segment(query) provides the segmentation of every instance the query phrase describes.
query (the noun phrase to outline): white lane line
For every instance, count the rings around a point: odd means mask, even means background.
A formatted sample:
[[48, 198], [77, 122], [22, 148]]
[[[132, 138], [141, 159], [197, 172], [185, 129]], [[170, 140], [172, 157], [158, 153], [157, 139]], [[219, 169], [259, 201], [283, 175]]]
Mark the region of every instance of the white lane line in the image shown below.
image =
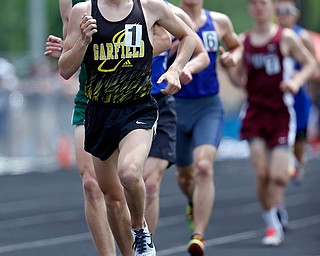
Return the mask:
[[[260, 212], [258, 201], [253, 203], [248, 203], [241, 206], [223, 207], [214, 209], [214, 218], [219, 218], [217, 217], [223, 216], [223, 218], [228, 217], [232, 217], [239, 216], [256, 213]], [[163, 217], [159, 219], [157, 228], [159, 228], [171, 226], [185, 222], [184, 216], [181, 214], [177, 215], [174, 215], [166, 217]], [[286, 204], [287, 208], [293, 207], [298, 205], [302, 205], [307, 202], [306, 198], [307, 199], [313, 198], [304, 194], [297, 194], [295, 195], [291, 195], [286, 197]], [[314, 198], [316, 198], [318, 198], [318, 194], [314, 194]]]
[[[262, 229], [255, 229], [257, 230], [252, 230], [244, 232], [232, 234], [227, 236], [206, 240], [206, 247], [210, 247], [220, 245], [237, 242], [255, 238], [264, 230]], [[320, 215], [314, 215], [316, 216], [312, 216], [301, 219], [295, 220], [290, 221], [290, 230], [302, 228], [314, 225], [320, 224]], [[179, 253], [186, 252], [186, 245], [182, 245], [184, 246], [177, 246], [170, 248], [158, 251], [157, 250], [157, 255], [159, 256], [170, 255], [174, 255], [175, 253]]]
[[[206, 240], [206, 247], [208, 247], [225, 244], [242, 241], [254, 238], [258, 235], [259, 232], [262, 232], [259, 230], [253, 230], [251, 231], [243, 232], [230, 235], [222, 237], [219, 237], [214, 239]], [[176, 253], [180, 253], [188, 251], [187, 250], [186, 244], [181, 246], [177, 246], [170, 248], [158, 251], [157, 252], [157, 256], [172, 255]]]
[[[0, 230], [2, 230], [29, 226], [33, 225], [37, 225], [55, 222], [65, 221], [79, 219], [84, 218], [83, 210], [69, 210], [71, 211], [66, 211], [54, 213], [49, 213], [38, 215], [28, 216], [0, 221]], [[253, 203], [249, 203], [241, 206], [240, 210], [238, 206], [232, 207], [228, 207], [228, 211], [224, 210], [227, 208], [219, 208], [215, 209], [215, 218], [217, 218], [223, 214], [223, 217], [231, 217], [255, 213], [260, 211], [260, 209], [257, 202]], [[185, 222], [184, 217], [180, 214], [176, 215], [172, 215], [167, 217], [161, 217], [158, 222], [158, 228], [162, 228], [177, 225]], [[286, 200], [287, 207], [291, 207], [303, 204], [306, 200], [306, 195], [302, 194], [287, 196]]]
[[[91, 235], [87, 232], [88, 233], [84, 233], [54, 238], [40, 240], [27, 242], [18, 244], [5, 245], [0, 247], [0, 254], [5, 253], [43, 247], [79, 242], [91, 239]], [[230, 235], [206, 240], [207, 247], [209, 247], [242, 241], [255, 238], [262, 232], [262, 229], [257, 229], [244, 232], [232, 234]], [[297, 229], [319, 224], [320, 224], [320, 215], [317, 215], [290, 221], [290, 229]], [[158, 256], [171, 255], [177, 253], [186, 251], [186, 245], [182, 245], [158, 251], [157, 254]]]
[[14, 244], [2, 246], [0, 248], [0, 254], [2, 253], [6, 253], [11, 252], [37, 248], [56, 245], [67, 244], [76, 242], [80, 242], [82, 241], [91, 239], [91, 235], [87, 232], [88, 233], [76, 234], [72, 235], [53, 238], [40, 240], [27, 242], [18, 244]]
[[37, 225], [55, 222], [69, 221], [81, 219], [84, 219], [84, 212], [83, 210], [79, 211], [68, 211], [53, 213], [40, 215], [36, 215], [18, 218], [1, 221], [0, 222], [0, 230], [8, 229], [25, 227], [26, 226]]
[[7, 214], [25, 211], [32, 210], [41, 209], [60, 206], [61, 207], [66, 206], [70, 207], [72, 206], [77, 207], [82, 206], [82, 205], [81, 201], [77, 198], [81, 198], [77, 195], [78, 196], [69, 195], [71, 196], [64, 196], [63, 200], [61, 200], [61, 197], [56, 197], [52, 198], [51, 197], [49, 201], [48, 198], [36, 199], [32, 199], [17, 201], [12, 202], [0, 203], [0, 214]]

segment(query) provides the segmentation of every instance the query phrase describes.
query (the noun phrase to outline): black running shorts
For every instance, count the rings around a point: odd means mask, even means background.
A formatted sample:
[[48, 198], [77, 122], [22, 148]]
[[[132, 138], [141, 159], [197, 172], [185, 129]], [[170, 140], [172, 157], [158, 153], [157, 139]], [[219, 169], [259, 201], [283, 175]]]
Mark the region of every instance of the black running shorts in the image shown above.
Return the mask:
[[86, 111], [85, 122], [85, 150], [94, 156], [100, 158], [102, 161], [108, 159], [118, 147], [120, 142], [127, 134], [136, 129], [152, 129], [156, 126], [158, 117], [158, 109], [156, 101], [152, 96], [149, 95], [137, 101], [125, 104], [120, 104], [104, 103], [89, 101]]
[[175, 154], [176, 132], [176, 119], [177, 117], [175, 107], [175, 101], [174, 97], [162, 94], [153, 95], [157, 102], [159, 110], [159, 117], [157, 127], [157, 133], [153, 141], [149, 155], [150, 156], [166, 160], [169, 162], [169, 166], [175, 162]]

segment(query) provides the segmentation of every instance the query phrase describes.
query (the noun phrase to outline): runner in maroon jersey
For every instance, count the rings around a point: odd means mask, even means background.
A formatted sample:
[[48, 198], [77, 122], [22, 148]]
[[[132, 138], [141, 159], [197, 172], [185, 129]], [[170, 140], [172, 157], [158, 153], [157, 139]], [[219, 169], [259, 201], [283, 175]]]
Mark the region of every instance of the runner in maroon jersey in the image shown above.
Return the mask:
[[[262, 244], [275, 246], [280, 244], [284, 239], [283, 231], [276, 213], [277, 198], [283, 195], [284, 189], [292, 174], [293, 168], [290, 163], [291, 153], [291, 147], [294, 142], [296, 128], [295, 115], [293, 107], [293, 96], [312, 74], [314, 62], [313, 58], [293, 31], [288, 29], [282, 29], [273, 23], [274, 0], [248, 0], [249, 12], [253, 20], [253, 27], [250, 32], [245, 33], [241, 36], [244, 43], [244, 53], [242, 63], [235, 69], [228, 69], [228, 73], [235, 84], [244, 88], [247, 94], [247, 101], [241, 114], [242, 119], [241, 138], [246, 139], [249, 143], [252, 162], [256, 172], [257, 196], [261, 206], [263, 218], [266, 224], [266, 236], [262, 239]], [[302, 63], [302, 69], [293, 75], [294, 65], [292, 57]]]

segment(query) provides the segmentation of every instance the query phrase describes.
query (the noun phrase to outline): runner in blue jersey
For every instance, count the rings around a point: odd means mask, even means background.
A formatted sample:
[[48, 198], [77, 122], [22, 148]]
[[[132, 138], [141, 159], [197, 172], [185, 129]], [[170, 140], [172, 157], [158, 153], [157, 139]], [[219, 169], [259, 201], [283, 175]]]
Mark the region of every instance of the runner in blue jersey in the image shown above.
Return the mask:
[[[192, 75], [192, 79], [188, 81], [190, 83], [183, 84], [181, 90], [174, 96], [176, 100], [177, 120], [177, 136], [176, 151], [177, 181], [180, 188], [188, 200], [186, 217], [193, 232], [187, 247], [188, 252], [192, 255], [204, 255], [205, 251], [205, 241], [204, 236], [211, 217], [215, 194], [214, 183], [214, 171], [213, 167], [222, 133], [223, 123], [223, 108], [219, 94], [219, 82], [217, 76], [217, 56], [219, 48], [219, 41], [222, 40], [225, 44], [228, 50], [221, 55], [221, 63], [227, 67], [234, 66], [240, 58], [242, 53], [242, 45], [239, 39], [235, 33], [230, 19], [224, 14], [203, 9], [203, 0], [181, 0], [181, 8], [190, 16], [208, 54], [210, 59], [210, 63], [208, 67], [202, 71]], [[189, 69], [193, 66], [187, 64], [182, 73], [189, 73]]]
[[[296, 139], [294, 147], [294, 153], [298, 162], [301, 167], [296, 170], [302, 170], [302, 173], [296, 173], [296, 178], [300, 178], [304, 172], [303, 173], [303, 168], [305, 164], [304, 151], [307, 140], [307, 131], [309, 116], [311, 105], [311, 98], [309, 92], [309, 83], [300, 88], [299, 92], [295, 96], [295, 103], [294, 107], [296, 112], [297, 120], [297, 130]], [[277, 0], [277, 4], [276, 11], [277, 19], [279, 23], [282, 27], [293, 29], [300, 38], [306, 47], [312, 54], [312, 55], [316, 57], [314, 44], [311, 35], [306, 29], [296, 24], [300, 16], [300, 11], [295, 0]], [[319, 75], [319, 71], [315, 72], [311, 80], [315, 79]], [[301, 66], [297, 61], [296, 66], [296, 70], [301, 70]]]
[[[163, 94], [161, 91], [166, 87], [166, 82], [157, 83], [159, 78], [167, 69], [167, 58], [168, 52], [166, 51], [153, 58], [152, 63], [152, 86], [151, 93], [158, 103], [159, 113], [157, 128], [157, 134], [154, 139], [144, 168], [143, 175], [146, 186], [146, 194], [147, 198], [146, 207], [146, 217], [149, 227], [150, 233], [155, 233], [159, 214], [159, 200], [161, 180], [166, 169], [170, 167], [175, 161], [176, 125], [176, 119], [175, 100], [173, 96]], [[193, 73], [197, 72], [207, 67], [209, 63], [209, 57], [199, 37], [197, 38], [198, 42], [194, 52], [193, 65]], [[176, 15], [184, 21], [188, 26], [193, 27], [192, 19], [181, 9], [169, 3], [167, 3], [174, 13]]]
[[[311, 106], [311, 97], [309, 93], [309, 82], [300, 88], [300, 90], [295, 94], [294, 101], [294, 107], [296, 115], [296, 133], [293, 151], [295, 156], [295, 171], [293, 175], [293, 180], [295, 184], [300, 184], [304, 174], [305, 157], [304, 157], [306, 142], [307, 144], [307, 131]], [[296, 24], [300, 16], [300, 11], [295, 0], [277, 0], [276, 5], [276, 15], [279, 25], [285, 28], [293, 29], [300, 38], [308, 50], [315, 56], [315, 50], [312, 38], [308, 31], [302, 27]], [[289, 220], [284, 200], [281, 194], [278, 203], [278, 216], [285, 231], [288, 228]], [[301, 65], [296, 60], [295, 69], [297, 70], [301, 70]], [[313, 76], [317, 77], [317, 71]]]

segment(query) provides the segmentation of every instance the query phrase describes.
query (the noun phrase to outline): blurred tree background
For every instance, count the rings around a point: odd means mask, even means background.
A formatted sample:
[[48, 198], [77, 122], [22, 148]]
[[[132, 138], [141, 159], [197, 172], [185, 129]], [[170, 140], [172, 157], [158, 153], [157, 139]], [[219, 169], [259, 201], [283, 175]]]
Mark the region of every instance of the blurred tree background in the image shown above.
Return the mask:
[[[1, 2], [0, 15], [0, 31], [1, 35], [0, 42], [0, 57], [6, 57], [16, 62], [25, 63], [26, 60], [30, 60], [32, 51], [38, 50], [38, 53], [43, 52], [45, 40], [49, 34], [53, 34], [61, 36], [61, 25], [58, 0], [11, 0]], [[226, 13], [231, 19], [234, 25], [235, 31], [239, 33], [251, 27], [250, 18], [247, 13], [247, 0], [204, 0], [204, 4], [206, 8]], [[300, 24], [311, 30], [318, 32], [320, 31], [320, 0], [301, 0], [302, 18], [301, 16]], [[179, 0], [168, 0], [174, 4], [179, 5]], [[34, 50], [35, 44], [38, 41], [42, 41], [37, 44]], [[35, 38], [39, 38], [36, 42]]]

